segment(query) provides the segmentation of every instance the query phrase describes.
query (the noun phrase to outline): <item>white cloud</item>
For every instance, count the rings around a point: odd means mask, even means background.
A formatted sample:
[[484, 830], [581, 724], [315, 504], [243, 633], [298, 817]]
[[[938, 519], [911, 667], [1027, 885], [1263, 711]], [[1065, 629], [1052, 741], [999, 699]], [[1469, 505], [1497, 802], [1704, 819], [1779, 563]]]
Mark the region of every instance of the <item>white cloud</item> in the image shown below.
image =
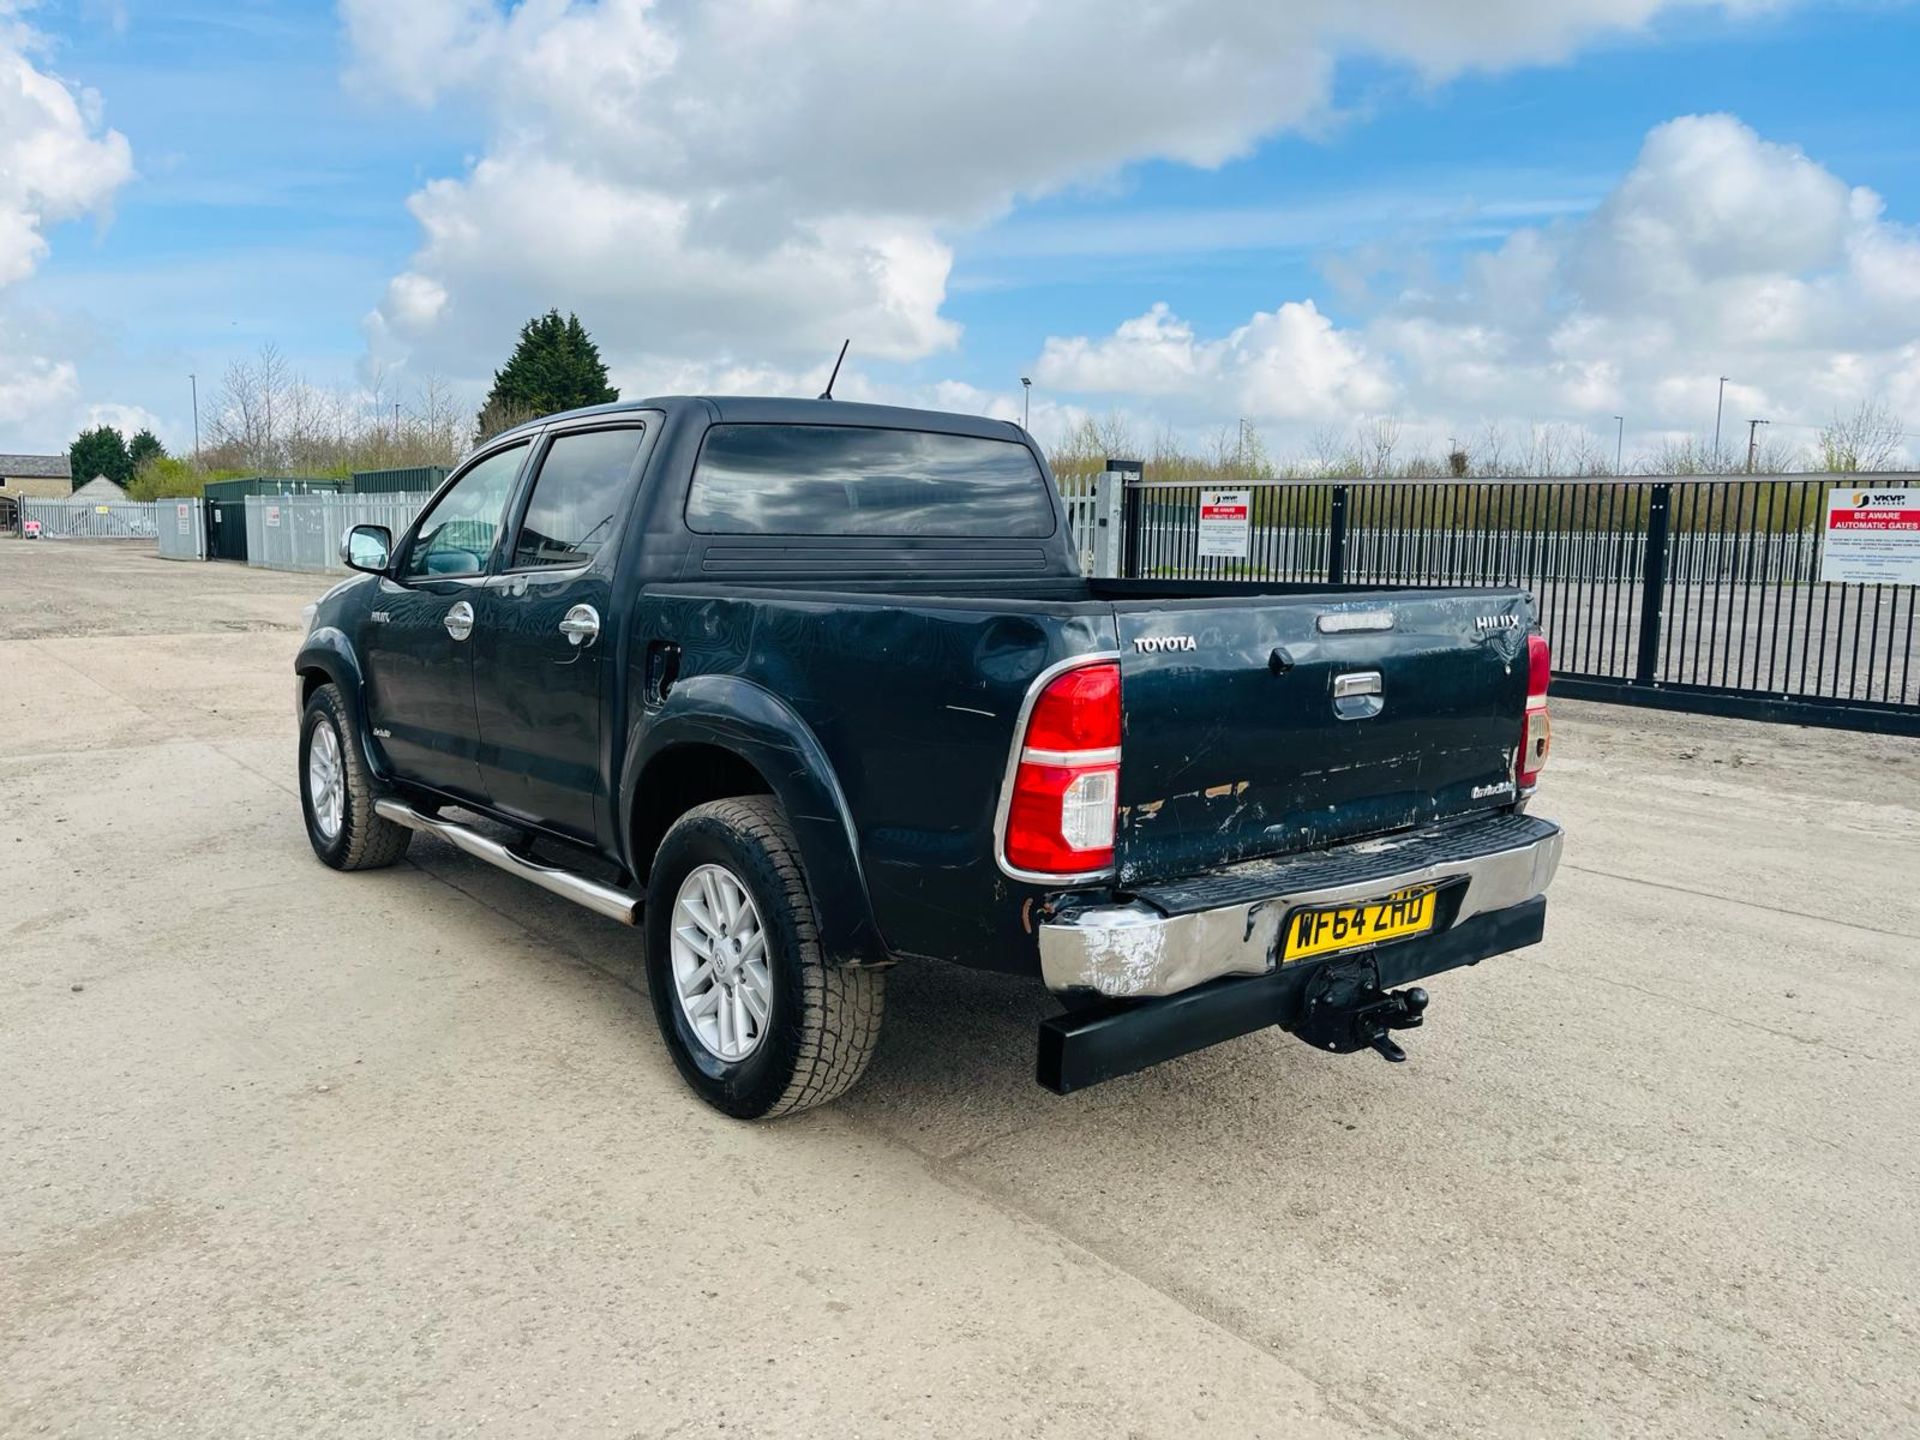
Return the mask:
[[164, 438], [168, 436], [168, 428], [158, 415], [142, 406], [107, 402], [92, 404], [86, 407], [84, 427], [91, 428], [106, 425], [118, 429], [128, 440], [145, 428]]
[[[40, 49], [39, 37], [17, 18], [17, 7], [0, 0], [0, 288], [17, 283], [31, 274], [48, 251], [47, 231], [58, 223], [91, 214], [103, 216], [114, 193], [132, 174], [131, 150], [124, 136], [101, 125], [99, 97], [73, 88], [29, 58]], [[48, 415], [73, 404], [79, 384], [72, 363], [29, 350], [18, 335], [9, 334], [0, 349], [0, 436], [41, 437], [34, 443], [47, 444]]]
[[1377, 411], [1391, 403], [1394, 391], [1384, 369], [1355, 336], [1338, 331], [1311, 301], [1284, 303], [1274, 311], [1260, 313], [1218, 341], [1198, 341], [1191, 327], [1158, 303], [1147, 314], [1125, 322], [1107, 340], [1049, 339], [1037, 363], [1036, 378], [1044, 385], [1074, 392], [1109, 392], [1210, 401], [1225, 412], [1258, 419], [1321, 421]]
[[1879, 195], [1846, 183], [1795, 148], [1765, 140], [1730, 115], [1683, 116], [1651, 130], [1633, 167], [1587, 217], [1514, 232], [1499, 248], [1470, 259], [1455, 284], [1436, 286], [1420, 256], [1405, 259], [1408, 277], [1364, 299], [1359, 322], [1337, 329], [1308, 302], [1286, 302], [1217, 340], [1204, 339], [1159, 306], [1101, 338], [1051, 337], [1037, 362], [1049, 383], [1083, 395], [1176, 398], [1195, 424], [1241, 414], [1291, 422], [1393, 411], [1429, 435], [1460, 433], [1487, 421], [1572, 420], [1611, 433], [1611, 415], [1626, 414], [1631, 428], [1646, 436], [1711, 428], [1719, 375], [1728, 374], [1728, 425], [1759, 415], [1784, 425], [1813, 424], [1864, 399], [1883, 398], [1913, 416], [1920, 389], [1920, 235], [1886, 220]]
[[[902, 359], [933, 355], [958, 340], [945, 305], [953, 236], [1002, 215], [1017, 199], [1098, 181], [1148, 158], [1211, 167], [1248, 152], [1262, 137], [1324, 118], [1335, 61], [1353, 53], [1410, 65], [1429, 78], [1558, 58], [1597, 33], [1636, 27], [1679, 0], [1382, 0], [1360, 7], [1343, 0], [1188, 0], [1116, 10], [1107, 0], [954, 4], [947, 0], [856, 0], [825, 6], [786, 0], [532, 0], [504, 12], [490, 0], [342, 0], [355, 80], [423, 106], [457, 93], [481, 106], [491, 131], [484, 154], [462, 175], [434, 180], [413, 198], [423, 244], [367, 323], [375, 355], [470, 375], [475, 354], [493, 355], [527, 314], [551, 304], [588, 310], [611, 359], [631, 365], [690, 357], [790, 365], [851, 332], [867, 356]], [[1303, 328], [1300, 336], [1249, 336], [1252, 351], [1275, 358], [1316, 340], [1311, 319], [1282, 309], [1263, 328]]]
[[12, 423], [72, 405], [78, 394], [77, 372], [71, 363], [34, 356], [9, 355], [0, 355], [0, 434], [4, 434]]

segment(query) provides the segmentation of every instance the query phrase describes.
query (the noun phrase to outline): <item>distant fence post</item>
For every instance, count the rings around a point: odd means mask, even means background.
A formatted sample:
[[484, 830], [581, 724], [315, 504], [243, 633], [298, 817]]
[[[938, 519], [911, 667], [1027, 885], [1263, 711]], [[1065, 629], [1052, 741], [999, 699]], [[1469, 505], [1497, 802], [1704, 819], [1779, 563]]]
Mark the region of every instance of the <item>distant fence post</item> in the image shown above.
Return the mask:
[[1662, 608], [1667, 572], [1670, 530], [1671, 484], [1661, 483], [1651, 486], [1642, 572], [1642, 602], [1637, 649], [1635, 683], [1651, 685], [1656, 682], [1658, 674], [1658, 653], [1662, 636]]
[[1144, 473], [1144, 462], [1107, 457], [1104, 464], [1103, 482], [1110, 478], [1118, 495], [1117, 512], [1110, 512], [1103, 501], [1099, 510], [1099, 535], [1106, 536], [1111, 528], [1108, 524], [1110, 515], [1117, 519], [1120, 536], [1106, 543], [1109, 547], [1105, 553], [1119, 562], [1116, 568], [1107, 569], [1096, 563], [1096, 575], [1136, 578], [1140, 575], [1143, 497], [1140, 486]]
[[1346, 571], [1346, 547], [1348, 528], [1348, 507], [1350, 486], [1339, 484], [1332, 487], [1328, 556], [1328, 583], [1335, 585], [1345, 584]]

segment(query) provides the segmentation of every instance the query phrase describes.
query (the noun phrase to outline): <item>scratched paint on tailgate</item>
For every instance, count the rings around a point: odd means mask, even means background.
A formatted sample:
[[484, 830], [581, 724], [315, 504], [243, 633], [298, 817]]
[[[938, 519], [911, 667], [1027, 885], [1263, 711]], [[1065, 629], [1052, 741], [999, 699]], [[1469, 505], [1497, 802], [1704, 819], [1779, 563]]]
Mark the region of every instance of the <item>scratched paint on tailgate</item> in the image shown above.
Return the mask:
[[[1525, 633], [1532, 615], [1523, 591], [1484, 590], [1278, 596], [1115, 604], [1123, 679], [1124, 745], [1116, 858], [1123, 884], [1189, 874], [1256, 856], [1286, 853], [1513, 804], [1512, 759], [1525, 702]], [[1391, 613], [1391, 628], [1322, 629], [1321, 614], [1359, 610]], [[1337, 676], [1379, 674], [1378, 694], [1334, 695]], [[1512, 615], [1518, 623], [1488, 623], [1484, 617]]]

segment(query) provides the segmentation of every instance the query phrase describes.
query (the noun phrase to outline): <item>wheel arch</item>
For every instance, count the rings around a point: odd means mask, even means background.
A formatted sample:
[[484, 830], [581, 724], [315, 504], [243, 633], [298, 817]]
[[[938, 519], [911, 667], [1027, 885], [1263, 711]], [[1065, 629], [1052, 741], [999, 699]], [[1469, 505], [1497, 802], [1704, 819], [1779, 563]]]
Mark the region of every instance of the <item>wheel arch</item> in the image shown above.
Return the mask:
[[777, 696], [736, 676], [702, 676], [677, 684], [664, 707], [636, 728], [629, 744], [620, 795], [620, 834], [627, 849], [627, 866], [636, 877], [646, 877], [660, 842], [675, 820], [699, 803], [749, 794], [770, 794], [778, 799], [795, 834], [826, 957], [833, 964], [879, 964], [889, 959], [875, 924], [850, 815], [828, 758], [809, 727]]
[[357, 659], [344, 633], [333, 627], [323, 627], [310, 632], [295, 659], [297, 705], [302, 713], [315, 692], [329, 682], [339, 688], [347, 704], [363, 759], [376, 776], [386, 777], [387, 767], [373, 745], [366, 707], [362, 672]]

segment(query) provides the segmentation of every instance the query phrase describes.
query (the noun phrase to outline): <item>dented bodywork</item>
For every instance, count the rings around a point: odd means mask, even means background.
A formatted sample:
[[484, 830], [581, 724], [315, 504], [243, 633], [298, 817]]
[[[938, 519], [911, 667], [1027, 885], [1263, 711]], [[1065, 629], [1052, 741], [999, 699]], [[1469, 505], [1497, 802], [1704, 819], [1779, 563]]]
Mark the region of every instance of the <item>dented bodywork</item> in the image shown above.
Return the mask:
[[[323, 598], [297, 661], [299, 701], [331, 682], [353, 710], [368, 772], [421, 822], [454, 805], [515, 829], [526, 844], [479, 852], [574, 899], [601, 901], [632, 918], [663, 835], [695, 805], [743, 795], [773, 795], [790, 825], [827, 963], [877, 967], [915, 956], [1040, 977], [1058, 992], [1132, 1002], [1270, 976], [1277, 994], [1311, 968], [1284, 961], [1286, 926], [1300, 908], [1432, 886], [1433, 930], [1380, 959], [1381, 976], [1470, 960], [1537, 939], [1560, 832], [1523, 814], [1516, 759], [1529, 702], [1530, 597], [1523, 590], [1082, 577], [1063, 505], [1027, 432], [1004, 422], [823, 401], [668, 397], [534, 422], [479, 457], [527, 446], [507, 515], [519, 527], [550, 450], [579, 431], [638, 430], [631, 471], [602, 545], [578, 565], [525, 572], [504, 529], [470, 573], [369, 571]], [[995, 442], [1022, 455], [1031, 493], [1016, 510], [973, 509], [978, 475], [921, 476], [929, 502], [896, 532], [872, 518], [894, 480], [821, 483], [795, 436], [890, 430], [907, 465], [927, 435]], [[1007, 827], [1015, 775], [1077, 764], [1100, 782], [1081, 865], [1012, 864]], [[1097, 664], [1120, 743], [1028, 747], [1025, 725], [1050, 678]], [[778, 426], [757, 491], [737, 474], [731, 519], [688, 522], [704, 445], [717, 427]], [[522, 853], [536, 843], [614, 873], [617, 885], [592, 887]], [[793, 521], [802, 493], [838, 496], [831, 523]], [[592, 639], [580, 645], [574, 610], [595, 611]], [[939, 505], [963, 509], [967, 523], [940, 523]], [[480, 622], [444, 623], [478, 600]], [[397, 557], [418, 541], [413, 531], [389, 539]]]
[[1266, 974], [1281, 966], [1281, 940], [1291, 917], [1300, 909], [1355, 903], [1395, 892], [1431, 887], [1449, 928], [1480, 914], [1506, 909], [1544, 894], [1559, 864], [1563, 837], [1557, 825], [1534, 817], [1503, 815], [1417, 829], [1389, 837], [1354, 842], [1287, 859], [1254, 861], [1168, 885], [1147, 887], [1122, 902], [1062, 906], [1040, 930], [1041, 968], [1048, 987], [1061, 992], [1087, 990], [1112, 999], [1169, 996], [1222, 977]]
[[[1149, 606], [1116, 605], [1126, 726], [1116, 864], [1123, 885], [1499, 810], [1513, 803], [1513, 759], [1527, 686], [1524, 638], [1533, 616], [1526, 592], [1403, 590], [1385, 610], [1376, 596], [1360, 603], [1327, 596], [1240, 594]], [[1200, 642], [1192, 653], [1163, 651], [1136, 643], [1164, 631], [1193, 632]], [[1514, 621], [1491, 630], [1479, 622], [1492, 613]], [[1356, 622], [1326, 630], [1328, 617]]]

